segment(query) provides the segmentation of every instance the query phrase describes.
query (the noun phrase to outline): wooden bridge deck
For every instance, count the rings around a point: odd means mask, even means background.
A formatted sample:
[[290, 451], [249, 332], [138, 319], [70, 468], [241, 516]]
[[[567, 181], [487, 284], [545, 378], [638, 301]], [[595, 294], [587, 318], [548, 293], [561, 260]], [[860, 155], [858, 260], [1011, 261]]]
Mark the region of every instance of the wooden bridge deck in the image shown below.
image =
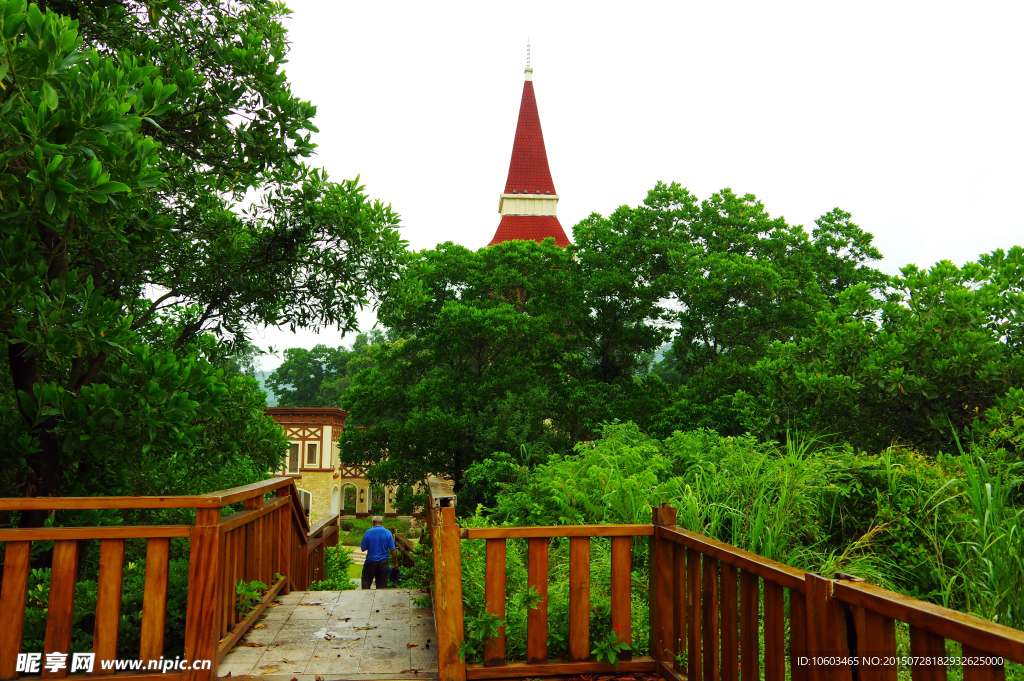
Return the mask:
[[272, 677], [313, 681], [319, 676], [326, 681], [334, 679], [429, 679], [437, 677], [436, 636], [433, 619], [428, 610], [412, 607], [411, 597], [423, 594], [405, 589], [328, 591], [297, 591], [278, 598], [279, 604], [270, 605], [259, 622], [220, 663], [218, 675]]

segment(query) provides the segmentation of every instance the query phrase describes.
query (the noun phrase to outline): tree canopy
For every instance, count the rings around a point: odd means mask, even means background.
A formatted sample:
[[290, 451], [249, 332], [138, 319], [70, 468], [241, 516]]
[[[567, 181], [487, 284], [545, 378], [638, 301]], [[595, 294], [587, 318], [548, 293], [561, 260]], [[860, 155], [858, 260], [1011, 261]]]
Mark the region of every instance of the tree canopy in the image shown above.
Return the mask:
[[[0, 259], [0, 324], [7, 342], [2, 457], [4, 494], [51, 495], [74, 492], [130, 493], [130, 477], [121, 474], [132, 455], [169, 456], [167, 447], [203, 447], [203, 438], [230, 421], [222, 409], [230, 392], [226, 375], [210, 361], [224, 352], [207, 344], [244, 344], [248, 327], [262, 324], [355, 329], [355, 311], [387, 283], [403, 245], [396, 230], [398, 218], [387, 206], [367, 198], [357, 179], [336, 183], [301, 161], [311, 154], [314, 106], [293, 96], [282, 68], [287, 45], [282, 4], [261, 1], [206, 3], [50, 3], [46, 10], [22, 0], [0, 0]], [[259, 435], [252, 449], [265, 463], [276, 464], [285, 444]], [[246, 209], [240, 203], [252, 190], [258, 199]], [[248, 424], [262, 420], [253, 403]]]

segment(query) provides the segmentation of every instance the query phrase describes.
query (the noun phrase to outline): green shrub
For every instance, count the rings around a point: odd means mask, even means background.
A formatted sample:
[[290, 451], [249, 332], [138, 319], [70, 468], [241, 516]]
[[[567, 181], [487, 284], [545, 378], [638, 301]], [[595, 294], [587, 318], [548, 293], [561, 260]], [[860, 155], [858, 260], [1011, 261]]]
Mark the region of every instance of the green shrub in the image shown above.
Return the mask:
[[351, 590], [356, 588], [349, 575], [349, 570], [353, 562], [349, 552], [341, 545], [329, 547], [325, 550], [324, 563], [324, 579], [310, 584], [309, 590], [318, 591], [341, 590]]

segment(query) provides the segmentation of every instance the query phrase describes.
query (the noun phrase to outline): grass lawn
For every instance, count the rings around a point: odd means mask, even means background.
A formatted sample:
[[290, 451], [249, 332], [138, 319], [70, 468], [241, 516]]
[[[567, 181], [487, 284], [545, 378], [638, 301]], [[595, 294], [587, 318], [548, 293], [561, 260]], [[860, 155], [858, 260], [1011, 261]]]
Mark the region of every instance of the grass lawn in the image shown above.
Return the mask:
[[[350, 578], [359, 579], [361, 575], [362, 566], [354, 563], [349, 566], [348, 573]], [[359, 547], [351, 546], [343, 546], [344, 549], [351, 552], [357, 549]]]
[[[339, 538], [339, 542], [344, 545], [348, 546], [359, 547], [363, 535], [372, 525], [372, 517], [367, 517], [360, 519], [346, 519], [342, 520], [342, 526]], [[400, 534], [407, 534], [409, 530], [409, 522], [395, 518], [384, 518], [383, 525], [386, 529], [393, 529]]]

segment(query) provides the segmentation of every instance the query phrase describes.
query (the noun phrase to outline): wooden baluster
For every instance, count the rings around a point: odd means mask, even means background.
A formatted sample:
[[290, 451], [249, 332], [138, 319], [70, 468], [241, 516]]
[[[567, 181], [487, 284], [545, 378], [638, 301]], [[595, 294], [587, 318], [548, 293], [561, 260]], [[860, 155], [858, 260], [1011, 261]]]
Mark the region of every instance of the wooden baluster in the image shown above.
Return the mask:
[[760, 664], [759, 607], [759, 578], [755, 574], [743, 569], [740, 574], [740, 657], [741, 681], [758, 681], [760, 677], [759, 668]]
[[735, 566], [721, 562], [721, 681], [738, 681], [738, 615], [737, 592], [737, 570]]
[[784, 597], [783, 588], [775, 582], [764, 580], [764, 649], [765, 681], [785, 681], [785, 662]]
[[17, 677], [17, 656], [21, 649], [24, 622], [25, 602], [28, 584], [31, 542], [27, 541], [6, 541], [5, 546], [2, 592], [0, 590], [0, 620], [3, 624], [0, 628], [0, 679], [13, 679]]
[[701, 625], [702, 606], [701, 593], [701, 569], [702, 553], [688, 547], [686, 551], [687, 573], [687, 654], [687, 675], [688, 681], [701, 681], [702, 670]]
[[245, 579], [248, 534], [244, 526], [236, 529], [236, 547], [234, 559], [235, 569], [235, 576], [230, 587], [233, 614], [233, 622], [240, 623], [244, 617], [244, 614], [234, 609], [237, 601], [237, 583]]
[[674, 544], [658, 535], [658, 526], [674, 527], [676, 523], [676, 510], [667, 504], [652, 508], [652, 522], [654, 532], [649, 541], [649, 612], [650, 620], [649, 653], [656, 661], [666, 661], [672, 665], [672, 652], [676, 647], [672, 630], [674, 614], [674, 607], [672, 599], [673, 590], [671, 578], [673, 568]]
[[673, 618], [673, 649], [674, 659], [668, 661], [676, 671], [681, 672], [685, 671], [686, 634], [686, 551], [683, 545], [674, 545], [672, 575], [672, 589], [671, 594]]
[[212, 660], [212, 668], [208, 670], [190, 668], [183, 672], [183, 681], [212, 681], [216, 678], [218, 655], [216, 621], [216, 599], [218, 591], [218, 568], [220, 561], [219, 523], [221, 515], [219, 508], [201, 508], [196, 510], [196, 524], [190, 532], [189, 584], [188, 591], [189, 596], [186, 617], [184, 658], [188, 660]]
[[898, 669], [897, 665], [865, 664], [865, 658], [872, 657], [881, 658], [882, 663], [887, 658], [895, 657], [897, 652], [894, 620], [872, 611], [857, 607], [854, 614], [859, 662], [859, 677], [861, 681], [897, 681]]
[[800, 663], [800, 658], [807, 656], [806, 634], [806, 603], [804, 595], [793, 589], [789, 589], [790, 603], [790, 667], [791, 681], [807, 681], [806, 665]]
[[[256, 522], [249, 522], [244, 525], [246, 536], [246, 555], [244, 581], [248, 583], [259, 579], [259, 568], [260, 562], [259, 553], [261, 545], [258, 528]], [[262, 497], [257, 497], [244, 500], [244, 506], [245, 510], [262, 508]]]
[[221, 533], [220, 542], [221, 559], [220, 564], [220, 574], [218, 580], [218, 609], [219, 635], [222, 640], [234, 625], [234, 617], [232, 600], [231, 596], [234, 591], [232, 577], [233, 579], [234, 563], [233, 554], [235, 529], [230, 531]]
[[[656, 534], [651, 538], [655, 541], [656, 551], [651, 568], [654, 573], [654, 587], [649, 598], [654, 608], [656, 629], [651, 632], [651, 655], [656, 660], [665, 662], [671, 666], [678, 647], [676, 641], [677, 635], [674, 629], [675, 614], [674, 607], [674, 589], [672, 581], [677, 546]], [[678, 551], [682, 554], [683, 548], [678, 546]], [[665, 509], [655, 509], [656, 513]]]
[[438, 669], [440, 681], [466, 681], [466, 664], [459, 659], [458, 651], [464, 639], [463, 599], [459, 527], [456, 521], [454, 507], [429, 509], [437, 514], [434, 521], [432, 538], [435, 570], [435, 590], [436, 606], [435, 617], [438, 639]]
[[75, 539], [54, 541], [53, 558], [47, 616], [43, 663], [46, 661], [45, 653], [58, 652], [68, 654], [68, 664], [63, 668], [55, 672], [42, 668], [42, 678], [62, 678], [67, 676], [70, 665], [70, 652], [73, 618], [73, 612], [78, 553], [78, 543]]
[[[946, 643], [943, 637], [910, 625], [910, 637], [911, 655], [915, 658], [927, 658], [946, 657]], [[945, 664], [913, 664], [911, 670], [912, 681], [947, 681], [947, 670]]]
[[622, 660], [629, 660], [632, 656], [631, 603], [631, 537], [612, 537], [611, 542], [611, 568], [610, 572], [611, 596], [611, 625], [618, 638], [630, 648], [619, 655]]
[[[485, 603], [488, 612], [504, 621], [506, 612], [506, 539], [487, 539], [486, 544], [485, 592]], [[505, 664], [505, 628], [503, 624], [499, 630], [498, 635], [485, 643], [483, 658], [484, 666], [490, 666]]]
[[702, 571], [702, 620], [704, 676], [704, 681], [719, 681], [720, 677], [719, 664], [720, 655], [719, 650], [719, 620], [718, 561], [708, 556], [704, 556]]
[[569, 609], [568, 657], [569, 661], [584, 661], [590, 659], [589, 637], [590, 611], [590, 537], [570, 537]]
[[164, 630], [167, 600], [169, 557], [169, 538], [149, 538], [147, 542], [145, 580], [141, 632], [140, 658], [146, 666], [150, 660], [158, 660], [163, 654]]
[[101, 661], [116, 660], [122, 599], [124, 559], [124, 539], [103, 539], [101, 543], [93, 648], [95, 655], [93, 675], [109, 675], [116, 672], [112, 665], [110, 669], [103, 669]]
[[[279, 530], [279, 571], [286, 578], [285, 583], [280, 593], [284, 595], [290, 593], [292, 587], [291, 576], [291, 561], [293, 538], [293, 533], [291, 529], [291, 511], [290, 502], [279, 507], [277, 514], [277, 522]], [[292, 488], [289, 486], [278, 490], [278, 498], [291, 495]]]
[[530, 538], [528, 546], [528, 588], [533, 588], [540, 599], [537, 607], [528, 611], [527, 616], [527, 663], [538, 664], [545, 662], [548, 657], [547, 647], [548, 625], [548, 558], [549, 540], [545, 538]]
[[[963, 681], [1005, 681], [1005, 672], [1003, 664], [992, 665], [964, 664], [962, 668], [963, 672]], [[993, 657], [998, 657], [997, 655], [976, 649], [966, 644], [962, 644], [962, 655], [964, 658]]]

